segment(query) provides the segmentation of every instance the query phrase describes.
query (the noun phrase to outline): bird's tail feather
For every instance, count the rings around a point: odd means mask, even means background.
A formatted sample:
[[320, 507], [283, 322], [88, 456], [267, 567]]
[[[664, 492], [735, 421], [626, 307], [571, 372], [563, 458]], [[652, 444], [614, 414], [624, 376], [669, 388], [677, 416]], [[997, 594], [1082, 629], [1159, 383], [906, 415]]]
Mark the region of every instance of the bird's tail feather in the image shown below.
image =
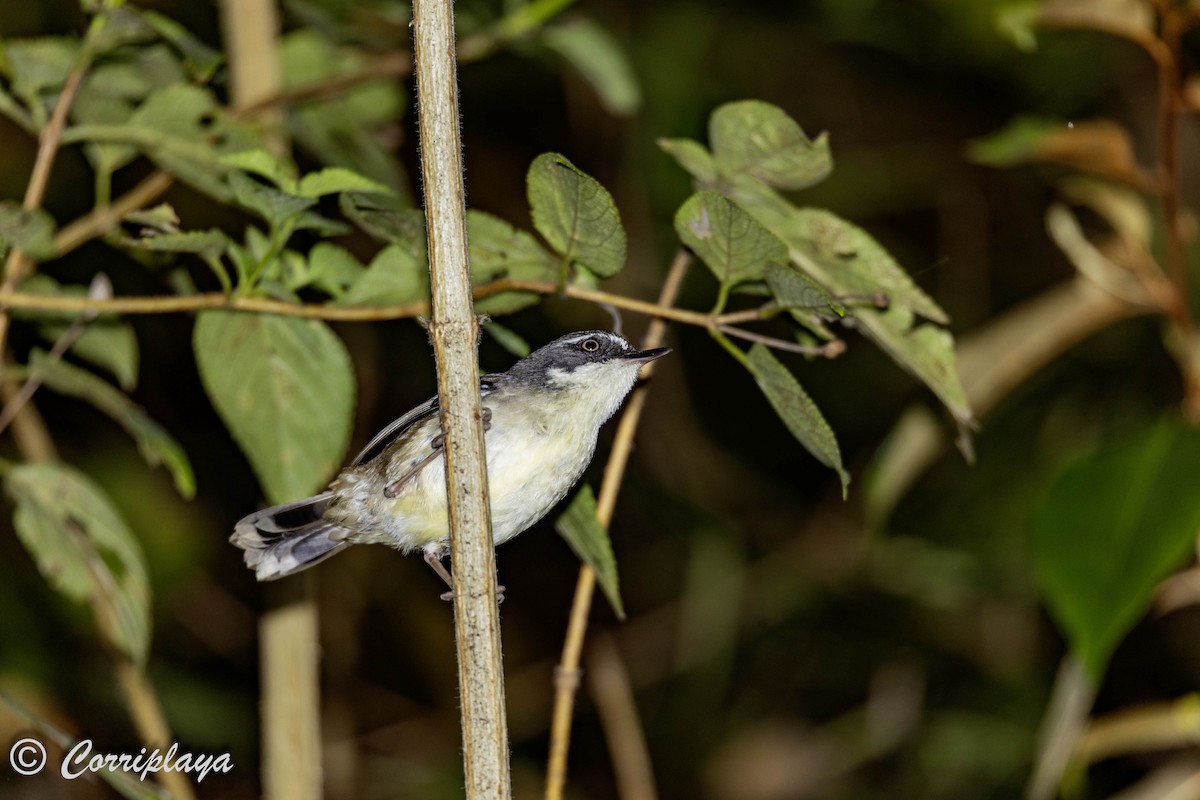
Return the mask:
[[246, 565], [255, 570], [258, 581], [274, 580], [310, 567], [337, 553], [349, 544], [345, 540], [348, 530], [322, 518], [332, 494], [325, 493], [307, 499], [269, 508], [254, 513], [239, 521], [229, 541], [243, 550]]

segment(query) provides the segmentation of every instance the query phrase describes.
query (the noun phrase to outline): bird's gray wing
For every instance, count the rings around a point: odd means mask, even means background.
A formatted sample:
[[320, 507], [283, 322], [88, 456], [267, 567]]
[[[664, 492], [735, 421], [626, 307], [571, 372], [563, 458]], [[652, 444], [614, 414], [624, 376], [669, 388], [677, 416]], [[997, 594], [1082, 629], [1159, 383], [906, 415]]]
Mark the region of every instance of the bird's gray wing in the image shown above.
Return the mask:
[[[439, 400], [436, 396], [411, 410], [382, 429], [363, 449], [352, 461], [351, 466], [357, 467], [377, 457], [394, 441], [417, 423], [438, 412], [439, 408]], [[485, 398], [497, 387], [497, 376], [488, 375], [481, 378], [481, 398]]]

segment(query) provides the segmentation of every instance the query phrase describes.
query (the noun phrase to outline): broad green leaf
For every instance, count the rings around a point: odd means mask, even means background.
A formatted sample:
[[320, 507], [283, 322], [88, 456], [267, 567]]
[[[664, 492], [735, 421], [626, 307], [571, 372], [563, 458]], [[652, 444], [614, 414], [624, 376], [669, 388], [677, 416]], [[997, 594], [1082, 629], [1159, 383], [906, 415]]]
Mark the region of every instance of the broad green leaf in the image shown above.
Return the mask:
[[366, 269], [348, 250], [328, 242], [318, 242], [308, 254], [308, 276], [311, 284], [336, 299], [342, 298], [348, 288], [361, 278]]
[[[467, 212], [469, 255], [473, 283], [478, 286], [503, 278], [552, 282], [558, 279], [558, 265], [554, 257], [529, 234], [514, 228], [504, 220], [484, 212], [472, 209]], [[539, 302], [542, 296], [533, 292], [507, 291], [482, 298], [475, 303], [478, 313], [499, 315], [511, 313]]]
[[355, 281], [338, 301], [340, 305], [365, 305], [369, 306], [398, 305], [430, 299], [429, 275], [426, 265], [412, 256], [406, 249], [397, 245], [389, 245], [375, 257], [362, 275]]
[[[132, 326], [127, 322], [105, 319], [90, 322], [79, 337], [71, 345], [69, 351], [79, 358], [104, 370], [115, 378], [123, 390], [130, 391], [137, 385], [140, 358], [137, 338]], [[46, 322], [39, 327], [39, 334], [48, 341], [55, 342], [66, 332], [70, 324], [58, 322]]]
[[596, 500], [590, 485], [583, 484], [556, 522], [555, 527], [581, 561], [592, 568], [601, 587], [620, 620], [626, 618], [619, 590], [619, 581], [616, 562], [608, 532], [597, 518]]
[[257, 148], [225, 154], [219, 158], [223, 165], [265, 178], [277, 187], [291, 194], [296, 194], [296, 170], [294, 166], [265, 149]]
[[175, 84], [153, 91], [122, 125], [109, 126], [103, 143], [121, 143], [135, 146], [159, 166], [196, 188], [225, 202], [232, 196], [223, 179], [218, 150], [211, 140], [219, 132], [231, 148], [235, 147], [230, 130], [218, 130], [221, 113], [213, 96], [209, 91], [189, 84]]
[[51, 101], [65, 82], [76, 61], [79, 45], [76, 39], [65, 37], [39, 37], [0, 42], [3, 48], [0, 58], [0, 68], [8, 79], [12, 94], [20, 98], [32, 111], [35, 123], [40, 127], [49, 118]]
[[576, 18], [566, 22], [545, 26], [539, 38], [547, 47], [562, 56], [595, 90], [603, 107], [612, 114], [619, 116], [630, 116], [640, 108], [642, 99], [640, 88], [627, 56], [620, 46], [606, 30], [590, 20], [583, 18]]
[[1195, 489], [1196, 465], [1200, 463], [1200, 431], [1174, 421], [1164, 421], [1071, 461], [1052, 482], [1036, 514], [1032, 528], [1031, 553], [1037, 578], [1049, 608], [1092, 678], [1099, 680], [1116, 645], [1149, 607], [1156, 584], [1184, 562], [1200, 531], [1200, 494]]
[[[138, 104], [155, 91], [171, 85], [187, 83], [188, 78], [183, 66], [167, 46], [153, 45], [132, 50], [122, 50], [120, 56], [128, 56], [128, 61], [114, 54], [89, 70], [71, 108], [70, 115], [75, 122], [122, 125], [130, 118]], [[84, 145], [84, 152], [100, 174], [110, 174], [133, 160], [138, 154], [137, 148], [132, 145], [89, 143]]]
[[[757, 181], [743, 180], [730, 183], [733, 199], [786, 243], [792, 263], [840, 298], [865, 292], [872, 294], [882, 288], [870, 279], [870, 268], [852, 275], [846, 267], [874, 267], [888, 262], [872, 259], [873, 252], [883, 250], [875, 243], [860, 251], [855, 247], [862, 242], [845, 223], [827, 212], [797, 210], [773, 190]], [[858, 306], [852, 311], [856, 327], [869, 337], [899, 365], [927, 385], [947, 407], [965, 436], [975, 422], [957, 372], [953, 339], [948, 333], [932, 326], [914, 326], [916, 321], [911, 305], [916, 304], [928, 313], [935, 312], [944, 320], [945, 314], [909, 280], [897, 266], [898, 273], [889, 277], [890, 285], [901, 290], [898, 295], [889, 293], [890, 305], [886, 312]], [[826, 233], [812, 229], [812, 223], [833, 219]]]
[[348, 443], [353, 418], [355, 389], [353, 368], [344, 345], [327, 325], [317, 320], [222, 311], [205, 311], [198, 315], [193, 343], [201, 380], [214, 406], [251, 463], [271, 503], [280, 503], [301, 498], [320, 488], [340, 466]]
[[416, 257], [424, 260], [426, 236], [422, 211], [407, 206], [396, 196], [371, 193], [346, 192], [339, 196], [339, 204], [343, 213], [365, 232], [383, 241], [403, 247]]
[[[111, 315], [104, 315], [90, 321], [70, 348], [70, 352], [82, 359], [103, 369], [116, 378], [123, 388], [130, 391], [137, 383], [139, 364], [139, 350], [135, 333], [131, 325]], [[14, 310], [14, 317], [37, 321], [40, 335], [51, 343], [56, 342], [79, 315], [75, 313], [25, 310]], [[45, 274], [36, 274], [23, 281], [19, 286], [20, 292], [47, 296], [84, 298], [88, 295], [87, 287], [76, 285], [62, 285]]]
[[845, 315], [845, 309], [820, 285], [803, 273], [793, 267], [771, 262], [766, 265], [765, 279], [776, 302], [782, 308], [821, 312], [825, 314], [832, 313], [840, 317]]
[[532, 162], [527, 175], [527, 194], [534, 226], [551, 247], [562, 256], [565, 264], [578, 263], [602, 277], [611, 277], [623, 267], [626, 255], [626, 235], [617, 209], [608, 191], [596, 181], [581, 171], [562, 155], [555, 153], [544, 153]]
[[826, 135], [822, 134], [814, 140], [809, 139], [797, 123], [780, 108], [761, 101], [750, 100], [727, 103], [717, 108], [710, 117], [709, 142], [719, 170], [726, 177], [742, 174], [752, 176], [770, 185], [784, 189], [799, 189], [808, 187], [827, 177], [832, 170], [832, 160]]
[[709, 151], [701, 144], [694, 140], [683, 138], [674, 139], [668, 138], [659, 138], [656, 143], [662, 150], [673, 158], [683, 169], [689, 173], [702, 185], [712, 185], [717, 181], [718, 177], [717, 165]]
[[152, 466], [164, 465], [172, 475], [177, 489], [182, 496], [189, 499], [195, 495], [195, 478], [185, 452], [174, 438], [126, 395], [115, 387], [92, 373], [59, 359], [52, 359], [40, 350], [34, 350], [30, 355], [29, 367], [31, 375], [51, 390], [88, 402], [120, 424], [134, 438], [144, 459]]
[[300, 197], [263, 184], [238, 171], [231, 171], [226, 177], [237, 203], [258, 214], [273, 226], [278, 226], [288, 222], [294, 222], [316, 202], [312, 199]]
[[228, 248], [230, 241], [224, 233], [217, 229], [210, 229], [205, 231], [188, 231], [157, 233], [130, 240], [129, 244], [142, 249], [159, 252], [192, 253], [204, 256], [215, 257], [222, 255]]
[[54, 238], [56, 231], [56, 225], [52, 217], [42, 209], [23, 209], [19, 203], [11, 200], [2, 200], [0, 204], [0, 248], [18, 248], [34, 259], [48, 259], [54, 256]]
[[783, 364], [764, 345], [756, 344], [748, 351], [749, 368], [764, 395], [791, 433], [818, 461], [836, 471], [841, 482], [843, 497], [847, 494], [850, 477], [843, 466], [839, 447], [834, 433], [813, 401]]
[[882, 291], [887, 295], [890, 307], [899, 306], [942, 324], [949, 323], [948, 315], [924, 292], [920, 289], [887, 251], [867, 232], [830, 212], [819, 209], [797, 209], [791, 216], [789, 226], [795, 244], [807, 256], [804, 268], [814, 262], [823, 274], [830, 276], [831, 282], [820, 281], [841, 296], [854, 295], [869, 296]]
[[785, 266], [775, 263], [768, 263], [766, 273], [766, 282], [769, 293], [780, 307], [785, 308], [792, 318], [821, 340], [830, 341], [836, 338], [826, 323], [831, 316], [845, 317], [845, 309], [822, 287], [806, 275], [790, 265]]
[[739, 283], [762, 279], [768, 263], [782, 263], [787, 261], [788, 255], [785, 245], [744, 210], [719, 193], [707, 190], [693, 195], [682, 204], [675, 215], [675, 229], [681, 240], [703, 260], [724, 287], [730, 287]]
[[97, 611], [104, 637], [140, 665], [145, 662], [150, 636], [149, 588], [140, 545], [100, 488], [83, 474], [64, 464], [16, 465], [6, 475], [6, 489], [16, 505], [13, 522], [18, 536], [35, 561], [42, 575], [56, 590], [73, 601], [89, 601]]
[[297, 193], [302, 196], [315, 198], [330, 194], [345, 192], [362, 192], [387, 195], [392, 193], [389, 188], [354, 171], [343, 167], [328, 167], [319, 171], [306, 175], [301, 179]]

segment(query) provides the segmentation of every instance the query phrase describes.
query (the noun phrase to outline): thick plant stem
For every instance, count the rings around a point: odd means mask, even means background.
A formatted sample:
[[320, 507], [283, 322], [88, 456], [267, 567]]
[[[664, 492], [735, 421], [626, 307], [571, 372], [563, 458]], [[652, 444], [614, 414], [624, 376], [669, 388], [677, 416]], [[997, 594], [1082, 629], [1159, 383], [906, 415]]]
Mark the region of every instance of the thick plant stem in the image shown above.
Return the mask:
[[436, 356], [445, 450], [451, 553], [455, 576], [454, 607], [461, 709], [466, 797], [471, 800], [511, 798], [508, 737], [495, 570], [480, 403], [477, 343], [480, 329], [475, 315], [468, 259], [452, 4], [451, 0], [414, 0], [413, 24], [421, 155], [432, 296], [431, 335]]
[[[561, 800], [565, 786], [574, 701], [580, 682], [580, 663], [588, 617], [596, 581], [594, 571], [585, 564], [580, 570], [561, 660], [556, 672], [554, 703], [551, 722], [550, 747], [547, 769], [545, 793], [546, 800]], [[646, 386], [635, 389], [619, 421], [611, 454], [607, 463], [597, 503], [597, 518], [606, 529], [611, 521], [618, 493], [632, 448], [633, 439], [646, 399]], [[665, 308], [674, 304], [691, 259], [686, 251], [681, 250], [673, 261], [659, 296], [658, 306]], [[660, 346], [665, 338], [666, 320], [656, 317], [651, 323], [642, 343], [643, 350]], [[642, 371], [645, 376], [653, 367], [653, 362]]]

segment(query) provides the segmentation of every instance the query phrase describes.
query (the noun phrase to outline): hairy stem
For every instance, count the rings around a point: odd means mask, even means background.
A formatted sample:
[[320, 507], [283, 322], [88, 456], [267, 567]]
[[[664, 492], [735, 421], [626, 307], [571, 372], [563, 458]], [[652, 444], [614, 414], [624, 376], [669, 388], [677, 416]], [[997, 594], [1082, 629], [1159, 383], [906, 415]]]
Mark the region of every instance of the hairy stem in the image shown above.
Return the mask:
[[445, 456], [451, 554], [455, 572], [454, 611], [467, 800], [511, 798], [507, 715], [505, 707], [494, 549], [491, 527], [478, 376], [478, 321], [475, 316], [468, 255], [452, 0], [414, 0], [415, 57], [420, 141], [433, 313], [430, 330], [436, 356]]

